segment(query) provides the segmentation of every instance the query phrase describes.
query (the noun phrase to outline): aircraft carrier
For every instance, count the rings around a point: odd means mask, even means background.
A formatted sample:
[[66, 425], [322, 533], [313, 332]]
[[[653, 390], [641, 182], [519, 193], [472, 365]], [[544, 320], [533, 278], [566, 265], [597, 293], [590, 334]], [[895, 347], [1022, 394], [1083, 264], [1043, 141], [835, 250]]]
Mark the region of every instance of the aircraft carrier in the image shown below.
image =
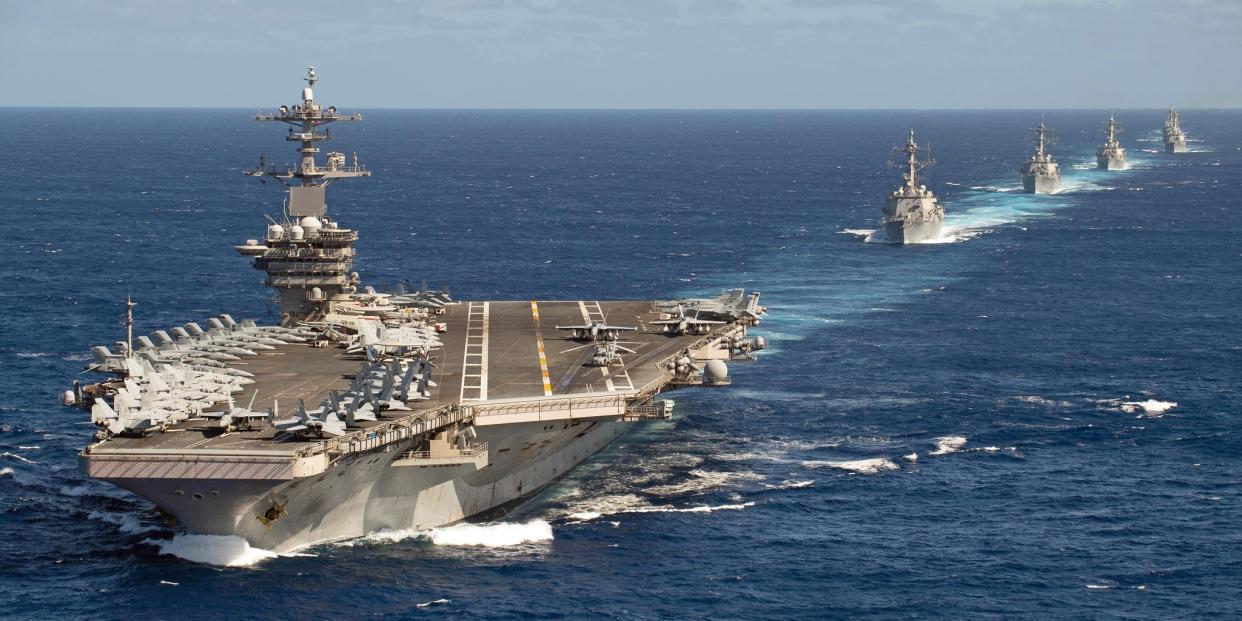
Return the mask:
[[279, 294], [281, 324], [264, 326], [223, 315], [136, 337], [133, 333], [134, 304], [130, 301], [127, 337], [110, 348], [95, 346], [92, 369], [110, 375], [107, 380], [66, 391], [63, 402], [87, 409], [100, 431], [79, 456], [85, 474], [144, 496], [194, 534], [235, 535], [262, 549], [285, 552], [320, 542], [358, 537], [380, 529], [426, 529], [485, 514], [536, 492], [612, 442], [637, 421], [671, 417], [674, 401], [656, 397], [670, 388], [729, 385], [727, 360], [747, 360], [766, 343], [746, 333], [765, 313], [757, 294], [732, 289], [714, 297], [661, 302], [577, 300], [453, 301], [446, 292], [398, 287], [382, 292], [362, 284], [351, 268], [358, 233], [333, 220], [326, 207], [325, 189], [337, 180], [371, 175], [356, 159], [331, 151], [321, 164], [317, 144], [331, 139], [326, 124], [363, 119], [320, 104], [313, 95], [317, 76], [312, 66], [299, 102], [254, 119], [287, 124], [301, 161], [281, 169], [264, 161], [248, 175], [288, 185], [282, 214], [269, 218], [264, 237], [237, 246]]
[[1021, 169], [1024, 192], [1032, 194], [1037, 193], [1052, 193], [1061, 190], [1061, 173], [1059, 167], [1047, 149], [1049, 142], [1048, 135], [1049, 129], [1041, 116], [1040, 124], [1031, 130], [1036, 146], [1036, 151], [1023, 165]]
[[915, 142], [915, 131], [911, 128], [906, 145], [896, 148], [897, 152], [905, 154], [905, 160], [895, 165], [906, 170], [903, 174], [905, 184], [890, 194], [884, 206], [882, 223], [887, 239], [894, 243], [916, 243], [940, 237], [944, 218], [944, 210], [931, 190], [918, 183], [918, 171], [935, 162], [919, 159], [920, 146]]
[[1185, 133], [1180, 127], [1180, 113], [1170, 106], [1163, 128], [1162, 136], [1166, 153], [1181, 153], [1187, 150], [1188, 141]]
[[1105, 124], [1106, 141], [1097, 150], [1097, 169], [1102, 170], [1124, 170], [1127, 166], [1125, 151], [1117, 139], [1118, 125], [1112, 115]]

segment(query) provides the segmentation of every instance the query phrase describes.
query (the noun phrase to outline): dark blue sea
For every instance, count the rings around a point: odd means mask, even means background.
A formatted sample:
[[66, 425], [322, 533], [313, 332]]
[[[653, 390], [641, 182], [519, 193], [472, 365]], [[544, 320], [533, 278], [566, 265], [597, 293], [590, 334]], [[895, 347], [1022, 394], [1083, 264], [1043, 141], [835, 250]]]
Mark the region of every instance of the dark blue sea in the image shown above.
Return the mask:
[[[1159, 152], [1160, 110], [1118, 112], [1132, 168], [1122, 172], [1096, 172], [1093, 151], [1108, 111], [1049, 111], [1067, 187], [1056, 195], [1021, 195], [1018, 168], [1040, 111], [872, 112], [535, 111], [368, 111], [365, 123], [335, 127], [333, 148], [358, 155], [376, 176], [334, 185], [329, 211], [362, 234], [356, 268], [368, 282], [426, 281], [464, 299], [649, 299], [713, 293], [727, 286], [761, 290], [771, 315], [758, 329], [772, 344], [756, 364], [733, 363], [731, 388], [677, 392], [674, 420], [638, 425], [612, 447], [462, 544], [498, 543], [491, 533], [550, 524], [553, 536], [515, 545], [455, 545], [432, 533], [383, 533], [235, 568], [178, 558], [178, 532], [140, 498], [83, 477], [75, 457], [94, 432], [85, 414], [56, 403], [88, 361], [89, 346], [121, 339], [125, 296], [134, 295], [140, 333], [218, 314], [272, 321], [271, 291], [231, 246], [262, 235], [265, 213], [279, 212], [281, 192], [240, 174], [263, 154], [277, 163], [294, 159], [281, 129], [253, 123], [248, 110], [5, 109], [0, 118], [0, 378], [0, 617], [19, 619], [988, 619], [1227, 619], [1242, 616], [1242, 394], [1242, 149], [1242, 112], [1186, 110], [1182, 117], [1193, 151], [1174, 156]], [[903, 247], [868, 241], [899, 172], [885, 165], [910, 126], [938, 160], [925, 179], [949, 211], [944, 242]]]

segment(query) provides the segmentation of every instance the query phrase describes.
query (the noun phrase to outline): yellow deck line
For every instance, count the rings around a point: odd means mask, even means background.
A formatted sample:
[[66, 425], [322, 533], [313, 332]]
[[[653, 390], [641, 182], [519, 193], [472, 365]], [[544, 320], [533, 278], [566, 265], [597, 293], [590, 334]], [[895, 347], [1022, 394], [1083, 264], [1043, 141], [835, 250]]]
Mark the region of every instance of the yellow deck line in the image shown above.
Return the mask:
[[549, 396], [553, 394], [544, 344], [538, 323], [540, 319], [537, 302], [531, 300], [531, 305], [532, 315], [537, 324], [535, 333], [538, 356], [539, 360], [544, 392], [545, 396]]

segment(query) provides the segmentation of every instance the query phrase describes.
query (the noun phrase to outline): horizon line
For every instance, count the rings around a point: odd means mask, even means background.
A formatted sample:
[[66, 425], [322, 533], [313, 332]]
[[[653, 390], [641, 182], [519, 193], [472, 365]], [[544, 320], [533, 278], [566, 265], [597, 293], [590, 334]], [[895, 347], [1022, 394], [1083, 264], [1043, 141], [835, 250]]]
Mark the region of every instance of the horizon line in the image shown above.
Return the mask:
[[[378, 106], [357, 106], [353, 110], [363, 109], [393, 111], [515, 111], [574, 112], [818, 112], [959, 112], [1057, 111], [1163, 111], [1163, 107], [939, 107], [923, 108], [875, 107], [679, 107], [472, 107], [414, 106], [410, 107]], [[265, 111], [275, 108], [265, 107], [254, 108], [237, 106], [115, 105], [100, 106], [80, 105], [56, 105], [0, 104], [0, 109], [53, 109], [86, 110], [243, 110]], [[1180, 110], [1211, 111], [1240, 111], [1242, 107], [1174, 107]]]

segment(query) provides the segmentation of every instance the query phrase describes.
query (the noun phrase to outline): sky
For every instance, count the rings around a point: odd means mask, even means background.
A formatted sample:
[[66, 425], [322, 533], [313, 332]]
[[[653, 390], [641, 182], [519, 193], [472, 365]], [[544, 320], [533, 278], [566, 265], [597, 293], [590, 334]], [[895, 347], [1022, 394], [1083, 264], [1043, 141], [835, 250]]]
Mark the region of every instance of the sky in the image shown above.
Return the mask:
[[1242, 106], [1242, 0], [337, 0], [265, 0], [0, 0], [0, 106], [270, 107], [294, 98], [306, 65], [317, 65], [322, 89], [349, 96], [329, 98], [359, 108], [672, 108], [949, 109], [972, 108], [1229, 108]]

